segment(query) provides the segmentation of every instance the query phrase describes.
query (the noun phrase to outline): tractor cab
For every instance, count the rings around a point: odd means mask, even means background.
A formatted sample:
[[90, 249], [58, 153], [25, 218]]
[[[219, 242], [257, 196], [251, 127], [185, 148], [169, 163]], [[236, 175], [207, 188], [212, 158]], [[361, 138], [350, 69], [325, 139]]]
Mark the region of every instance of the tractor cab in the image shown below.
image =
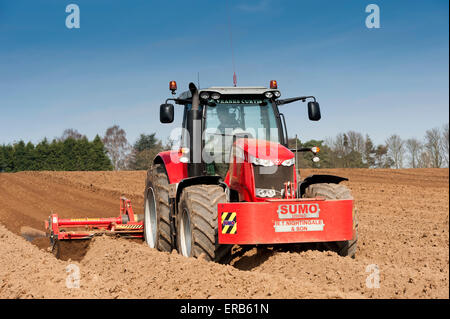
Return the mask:
[[[287, 138], [283, 133], [283, 126], [277, 106], [272, 98], [281, 94], [277, 90], [260, 87], [211, 87], [211, 88], [199, 90], [200, 103], [199, 107], [202, 113], [202, 159], [205, 164], [206, 175], [218, 175], [225, 179], [231, 159], [232, 145], [239, 139], [243, 138], [264, 141], [269, 141], [287, 146]], [[188, 103], [184, 106], [183, 131], [181, 143], [182, 147], [189, 148], [189, 133], [187, 123], [187, 115], [193, 104]], [[182, 99], [188, 98], [190, 91], [181, 94]]]
[[[191, 83], [190, 90], [183, 92], [174, 102], [185, 106], [182, 125], [181, 147], [186, 155], [179, 160], [197, 168], [195, 172], [191, 169], [188, 176], [220, 176], [230, 188], [232, 193], [238, 194], [237, 200], [257, 201], [269, 197], [280, 198], [288, 195], [294, 198], [298, 183], [293, 152], [288, 149], [288, 139], [284, 116], [279, 111], [278, 106], [300, 100], [313, 99], [313, 102], [308, 103], [310, 119], [315, 120], [320, 119], [319, 106], [314, 97], [302, 97], [282, 100], [276, 81], [270, 81], [270, 88], [262, 87], [212, 87], [199, 90]], [[161, 121], [170, 118], [173, 122], [173, 106], [167, 102], [161, 106]], [[285, 189], [288, 183], [290, 190]]]

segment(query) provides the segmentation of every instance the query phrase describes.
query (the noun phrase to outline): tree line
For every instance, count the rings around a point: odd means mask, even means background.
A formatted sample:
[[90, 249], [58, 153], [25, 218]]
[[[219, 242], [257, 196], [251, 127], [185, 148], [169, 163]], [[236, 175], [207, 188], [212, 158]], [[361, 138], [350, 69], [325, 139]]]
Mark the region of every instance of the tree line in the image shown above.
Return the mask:
[[[150, 167], [154, 158], [159, 152], [173, 148], [175, 141], [170, 139], [165, 143], [156, 137], [156, 133], [146, 134], [141, 134], [133, 145], [128, 142], [125, 131], [117, 125], [108, 128], [103, 137], [97, 136], [91, 141], [74, 129], [66, 129], [61, 136], [49, 142], [46, 138], [36, 145], [30, 142], [20, 141], [11, 145], [0, 145], [0, 172], [14, 172], [26, 170], [65, 170], [69, 171], [98, 170], [145, 170]], [[311, 140], [303, 142], [296, 138], [289, 139], [289, 148], [311, 147], [316, 146], [320, 148], [319, 156], [321, 162], [313, 163], [313, 153], [297, 153], [297, 167], [302, 168], [416, 168], [449, 167], [449, 127], [448, 123], [441, 128], [437, 127], [426, 131], [425, 135], [422, 140], [415, 138], [403, 139], [398, 135], [394, 134], [388, 137], [383, 144], [375, 145], [369, 136], [353, 131], [338, 134], [334, 137], [323, 140]]]
[[0, 172], [36, 171], [43, 170], [66, 171], [112, 170], [113, 167], [107, 153], [102, 140], [98, 135], [91, 141], [74, 130], [69, 129], [65, 131], [61, 137], [53, 139], [50, 143], [46, 137], [36, 145], [30, 142], [26, 143], [21, 140], [11, 145], [0, 145]]
[[[390, 135], [383, 144], [375, 145], [369, 136], [353, 131], [338, 134], [333, 138], [318, 141], [314, 140], [302, 143], [298, 139], [296, 144], [305, 147], [319, 146], [321, 150], [319, 151], [320, 162], [316, 164], [312, 162], [313, 155], [309, 153], [298, 154], [298, 167], [309, 168], [315, 167], [328, 168], [431, 168], [449, 167], [449, 124], [447, 123], [441, 128], [437, 127], [426, 131], [425, 136], [421, 139], [415, 138], [403, 139], [397, 134]], [[295, 147], [295, 138], [289, 140], [289, 147]]]

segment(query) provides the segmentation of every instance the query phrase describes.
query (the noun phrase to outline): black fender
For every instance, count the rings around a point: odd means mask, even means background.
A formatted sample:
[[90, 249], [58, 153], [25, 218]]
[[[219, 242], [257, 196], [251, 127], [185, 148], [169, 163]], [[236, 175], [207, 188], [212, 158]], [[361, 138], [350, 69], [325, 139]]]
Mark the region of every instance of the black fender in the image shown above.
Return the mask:
[[313, 184], [324, 183], [331, 183], [338, 184], [343, 181], [348, 181], [348, 178], [332, 175], [313, 175], [306, 177], [304, 180], [299, 183], [299, 198], [301, 198], [305, 192], [306, 188], [309, 186]]

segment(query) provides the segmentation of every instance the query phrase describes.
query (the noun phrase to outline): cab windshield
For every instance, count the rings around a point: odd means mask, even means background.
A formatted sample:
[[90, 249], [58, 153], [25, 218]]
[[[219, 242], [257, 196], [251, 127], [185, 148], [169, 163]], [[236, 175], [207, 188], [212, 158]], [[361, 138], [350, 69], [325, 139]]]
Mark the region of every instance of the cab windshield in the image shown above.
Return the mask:
[[279, 133], [276, 119], [272, 105], [270, 101], [266, 100], [249, 99], [243, 100], [220, 100], [213, 106], [208, 106], [206, 113], [205, 140], [207, 140], [213, 135], [228, 136], [239, 135], [243, 135], [247, 137], [270, 141], [280, 143]]
[[271, 101], [260, 99], [234, 99], [220, 100], [220, 99], [215, 102], [210, 102], [206, 110], [206, 118], [204, 134], [204, 162], [213, 164], [214, 170], [209, 173], [225, 176], [228, 169], [228, 164], [230, 160], [230, 153], [233, 140], [240, 137], [252, 138], [280, 143], [280, 139], [277, 121]]

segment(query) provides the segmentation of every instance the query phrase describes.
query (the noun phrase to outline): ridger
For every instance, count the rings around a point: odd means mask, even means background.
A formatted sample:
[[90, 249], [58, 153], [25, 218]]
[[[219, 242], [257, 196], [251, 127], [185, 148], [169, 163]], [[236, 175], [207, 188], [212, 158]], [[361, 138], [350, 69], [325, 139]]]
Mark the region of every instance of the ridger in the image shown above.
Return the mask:
[[[113, 234], [128, 238], [143, 238], [149, 247], [169, 252], [175, 249], [185, 257], [203, 257], [208, 260], [219, 261], [231, 260], [232, 245], [272, 245], [290, 243], [324, 243], [343, 256], [354, 256], [356, 251], [357, 231], [358, 224], [353, 209], [353, 198], [346, 186], [339, 184], [347, 178], [330, 175], [314, 175], [301, 179], [296, 166], [297, 152], [310, 152], [314, 155], [313, 162], [318, 163], [319, 147], [289, 148], [285, 117], [280, 111], [285, 105], [298, 101], [307, 102], [309, 120], [318, 121], [321, 117], [320, 107], [314, 96], [302, 96], [282, 99], [276, 81], [272, 80], [269, 87], [214, 87], [199, 89], [191, 82], [187, 90], [177, 97], [169, 98], [160, 107], [160, 123], [170, 123], [174, 121], [174, 103], [183, 109], [181, 137], [179, 149], [161, 152], [152, 160], [152, 168], [148, 171], [144, 192], [144, 216], [134, 214], [130, 201], [123, 197], [119, 217], [94, 220], [84, 219], [79, 220], [61, 219], [54, 213], [47, 222], [47, 230], [55, 248], [61, 240], [89, 239], [98, 234]], [[177, 89], [176, 81], [171, 81], [168, 86], [174, 96]], [[207, 162], [202, 154], [210, 154]]]

